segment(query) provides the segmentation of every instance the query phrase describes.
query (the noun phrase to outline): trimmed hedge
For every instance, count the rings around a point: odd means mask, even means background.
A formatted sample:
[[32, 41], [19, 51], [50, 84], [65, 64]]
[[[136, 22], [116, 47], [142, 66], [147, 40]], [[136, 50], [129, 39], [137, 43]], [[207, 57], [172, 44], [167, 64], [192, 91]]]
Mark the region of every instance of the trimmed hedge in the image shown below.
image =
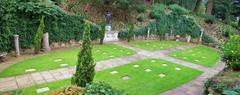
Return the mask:
[[[0, 52], [12, 51], [13, 47], [13, 34], [17, 34], [19, 35], [20, 45], [21, 48], [29, 48], [33, 46], [34, 39], [35, 33], [36, 35], [37, 28], [40, 22], [41, 15], [45, 16], [45, 32], [49, 32], [49, 37], [50, 43], [55, 42], [68, 42], [68, 41], [73, 39], [77, 41], [81, 40], [82, 39], [84, 18], [81, 16], [74, 15], [66, 13], [57, 6], [53, 4], [49, 6], [49, 5], [33, 2], [25, 2], [21, 0], [13, 1], [15, 0], [8, 0], [10, 1], [5, 0], [5, 4], [0, 7], [5, 7], [0, 12], [3, 11], [2, 13], [6, 15], [4, 15], [0, 19], [0, 24], [4, 26], [0, 26], [0, 41], [4, 43], [0, 43]], [[98, 38], [98, 26], [90, 26], [92, 27], [91, 34], [93, 40]], [[8, 10], [9, 5], [11, 5], [12, 10]], [[9, 30], [10, 32], [6, 31]]]

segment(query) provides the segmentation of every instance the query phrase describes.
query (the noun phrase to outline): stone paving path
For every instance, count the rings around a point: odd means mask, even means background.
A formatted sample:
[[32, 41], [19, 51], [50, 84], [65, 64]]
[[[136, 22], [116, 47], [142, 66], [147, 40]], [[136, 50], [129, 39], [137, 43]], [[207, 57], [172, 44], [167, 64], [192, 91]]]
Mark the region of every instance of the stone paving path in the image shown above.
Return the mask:
[[[116, 42], [113, 44], [117, 44], [124, 47], [137, 51], [137, 54], [134, 55], [117, 58], [112, 59], [108, 60], [102, 61], [97, 62], [95, 67], [96, 71], [100, 71], [109, 68], [111, 68], [126, 64], [143, 59], [150, 58], [158, 58], [178, 64], [191, 68], [199, 70], [204, 72], [204, 73], [194, 80], [174, 89], [161, 94], [162, 95], [202, 95], [202, 91], [203, 81], [211, 77], [216, 74], [224, 68], [224, 64], [222, 62], [218, 62], [213, 68], [209, 68], [205, 67], [195, 64], [177, 59], [168, 56], [169, 53], [175, 51], [182, 50], [190, 48], [195, 47], [194, 45], [181, 46], [174, 48], [164, 50], [150, 51], [145, 50], [138, 48], [132, 47], [120, 42]], [[76, 67], [67, 67], [69, 68], [64, 68], [46, 71], [23, 75], [12, 77], [4, 78], [0, 78], [0, 91], [13, 90], [17, 89], [31, 86], [44, 83], [51, 82], [58, 80], [62, 80], [64, 79], [71, 78], [72, 74], [74, 74], [75, 68]]]

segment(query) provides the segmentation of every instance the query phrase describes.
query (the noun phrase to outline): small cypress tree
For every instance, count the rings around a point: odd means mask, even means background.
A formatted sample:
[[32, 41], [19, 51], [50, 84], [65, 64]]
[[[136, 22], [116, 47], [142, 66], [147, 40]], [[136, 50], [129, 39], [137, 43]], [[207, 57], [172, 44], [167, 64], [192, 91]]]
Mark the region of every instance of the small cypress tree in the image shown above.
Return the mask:
[[133, 32], [134, 28], [134, 24], [130, 24], [129, 27], [127, 38], [127, 40], [129, 43], [131, 39], [134, 35], [134, 30]]
[[104, 44], [103, 43], [105, 37], [106, 27], [106, 22], [104, 22], [101, 24], [100, 37], [100, 44]]
[[45, 29], [44, 20], [44, 16], [42, 16], [40, 23], [35, 36], [34, 41], [34, 48], [35, 46], [34, 51], [36, 54], [39, 53], [39, 52], [41, 48], [42, 39], [44, 30]]
[[85, 87], [87, 83], [88, 83], [92, 82], [95, 74], [95, 70], [94, 68], [95, 66], [94, 61], [92, 55], [92, 46], [91, 41], [90, 26], [89, 24], [85, 24], [84, 31], [83, 39], [83, 43], [81, 49], [81, 50], [78, 55], [78, 61], [76, 69], [76, 73], [73, 75], [72, 80], [73, 81], [71, 81], [73, 85], [76, 85], [81, 87]]

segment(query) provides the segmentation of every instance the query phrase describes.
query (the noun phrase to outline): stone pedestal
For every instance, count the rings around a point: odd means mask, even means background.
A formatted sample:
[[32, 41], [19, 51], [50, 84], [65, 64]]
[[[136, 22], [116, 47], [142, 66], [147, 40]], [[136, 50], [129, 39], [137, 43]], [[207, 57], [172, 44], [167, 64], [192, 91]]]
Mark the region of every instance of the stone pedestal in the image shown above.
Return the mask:
[[169, 40], [169, 33], [165, 33], [165, 40]]
[[148, 29], [147, 34], [147, 41], [149, 39], [150, 35], [150, 29]]
[[176, 41], [180, 41], [180, 35], [176, 35]]
[[49, 45], [49, 35], [50, 34], [47, 33], [43, 34], [43, 43], [42, 43], [44, 51], [46, 51], [47, 52], [51, 50], [51, 49]]
[[20, 52], [19, 41], [19, 35], [14, 35], [14, 43], [15, 49], [16, 57], [20, 56]]
[[202, 31], [199, 39], [199, 43], [203, 43], [202, 42], [203, 31]]
[[109, 32], [111, 32], [111, 26], [109, 25], [106, 26], [106, 31]]
[[119, 41], [118, 36], [118, 32], [106, 32], [104, 40], [104, 42], [112, 42]]
[[191, 41], [191, 36], [189, 34], [186, 38], [188, 43], [192, 42]]

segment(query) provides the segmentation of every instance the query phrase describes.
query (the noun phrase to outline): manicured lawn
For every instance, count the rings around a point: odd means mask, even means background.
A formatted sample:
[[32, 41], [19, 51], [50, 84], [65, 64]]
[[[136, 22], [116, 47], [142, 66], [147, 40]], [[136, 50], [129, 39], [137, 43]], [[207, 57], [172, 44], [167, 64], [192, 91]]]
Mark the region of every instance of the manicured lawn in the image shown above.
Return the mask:
[[208, 67], [213, 67], [216, 63], [217, 62], [219, 61], [220, 57], [220, 55], [216, 49], [204, 46], [198, 46], [196, 47], [184, 50], [171, 53], [170, 56], [183, 60], [191, 62], [197, 64], [202, 65]]
[[[65, 49], [61, 50], [53, 51], [47, 54], [44, 54], [38, 57], [22, 61], [15, 64], [4, 70], [0, 73], [0, 77], [6, 77], [19, 75], [23, 74], [32, 73], [33, 72], [27, 72], [24, 70], [30, 69], [34, 69], [37, 71], [32, 71], [35, 72], [36, 72], [48, 70], [76, 65], [77, 57], [77, 55], [80, 49], [78, 48], [68, 48], [70, 49]], [[94, 46], [93, 52], [93, 56], [95, 61], [105, 60], [118, 57], [126, 56], [130, 55], [135, 54], [135, 51], [130, 50], [126, 48], [121, 47], [113, 44], [109, 44], [105, 45], [98, 45]]]
[[[185, 67], [171, 63], [158, 59], [144, 59], [146, 60], [142, 60], [128, 64], [113, 68], [98, 72], [96, 74], [94, 81], [104, 81], [108, 83], [114, 87], [118, 89], [122, 89], [130, 95], [158, 95], [158, 94], [174, 88], [179, 86], [189, 81], [194, 79], [202, 73], [203, 72], [199, 71]], [[36, 94], [36, 89], [42, 88], [44, 87], [48, 87], [52, 90], [54, 90], [61, 87], [65, 85], [69, 85], [70, 83], [70, 79], [66, 80], [58, 81], [56, 82], [43, 84], [23, 89], [23, 91], [24, 95], [29, 95], [27, 94], [31, 93], [31, 95], [41, 95], [49, 93], [49, 92], [44, 93], [40, 94]], [[125, 80], [121, 79], [125, 76], [127, 76], [131, 79]], [[146, 68], [152, 70], [149, 72], [145, 72]], [[110, 73], [114, 71], [116, 71], [119, 73], [113, 74]], [[160, 74], [166, 75], [163, 77], [159, 77]], [[180, 70], [176, 70], [177, 67]], [[140, 67], [135, 67], [138, 65]]]
[[169, 41], [163, 41], [151, 40], [147, 40], [149, 41], [134, 42], [130, 42], [129, 45], [139, 48], [141, 48], [147, 50], [161, 50], [171, 48], [177, 47], [178, 46], [187, 45], [188, 43], [183, 42]]

